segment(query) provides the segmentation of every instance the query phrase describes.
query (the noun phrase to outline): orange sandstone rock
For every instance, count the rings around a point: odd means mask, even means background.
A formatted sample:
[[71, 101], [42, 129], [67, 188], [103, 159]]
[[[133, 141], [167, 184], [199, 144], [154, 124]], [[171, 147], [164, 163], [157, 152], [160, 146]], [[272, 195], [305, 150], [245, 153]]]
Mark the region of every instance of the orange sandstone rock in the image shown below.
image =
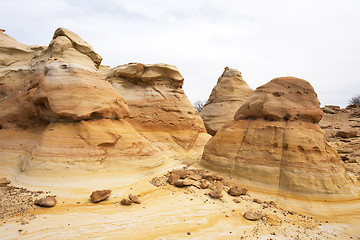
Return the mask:
[[201, 155], [203, 147], [209, 138], [201, 118], [186, 96], [182, 88], [183, 82], [183, 78], [175, 66], [164, 64], [152, 64], [146, 65], [139, 63], [130, 63], [113, 68], [108, 74], [107, 80], [116, 88], [126, 101], [130, 110], [130, 115], [128, 120], [134, 128], [142, 134], [148, 140], [163, 151], [170, 155], [185, 156]]
[[209, 98], [203, 108], [200, 114], [204, 122], [207, 132], [213, 136], [227, 121], [232, 121], [236, 112], [239, 108], [251, 94], [253, 91], [242, 78], [241, 73], [237, 70], [226, 67], [222, 75], [220, 76], [216, 85], [213, 89], [211, 94]]
[[307, 81], [298, 78], [287, 77], [283, 78], [277, 78], [258, 88], [254, 92], [235, 114], [234, 121], [228, 123], [206, 144], [201, 164], [216, 170], [232, 173], [240, 180], [242, 185], [283, 196], [321, 200], [340, 199], [354, 199], [358, 197], [359, 191], [348, 175], [340, 158], [334, 149], [329, 146], [325, 140], [323, 131], [318, 124], [323, 114], [320, 108], [320, 104], [313, 88]]

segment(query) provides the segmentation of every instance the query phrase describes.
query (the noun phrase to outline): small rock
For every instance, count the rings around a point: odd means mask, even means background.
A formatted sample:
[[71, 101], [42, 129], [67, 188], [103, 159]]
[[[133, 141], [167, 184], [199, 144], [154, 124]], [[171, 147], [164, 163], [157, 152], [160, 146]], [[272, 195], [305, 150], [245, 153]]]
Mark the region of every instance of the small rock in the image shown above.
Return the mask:
[[262, 216], [262, 214], [256, 212], [248, 211], [244, 213], [244, 218], [251, 221], [255, 221], [259, 220]]
[[208, 188], [209, 184], [205, 182], [201, 182], [200, 184], [200, 188], [204, 189]]
[[191, 232], [187, 232], [187, 235], [191, 235]]
[[269, 204], [275, 207], [278, 205], [273, 201], [270, 201]]
[[350, 131], [339, 131], [336, 133], [336, 137], [346, 138], [350, 138], [358, 136], [357, 135], [357, 131], [353, 130], [348, 130]]
[[92, 193], [90, 197], [92, 202], [95, 203], [105, 200], [110, 197], [111, 193], [111, 190], [99, 190], [92, 192]]
[[177, 170], [172, 170], [172, 172], [170, 173], [178, 175], [181, 179], [185, 179], [188, 175], [188, 172], [185, 170], [179, 169], [175, 169]]
[[120, 203], [123, 205], [131, 205], [133, 202], [130, 200], [125, 198], [123, 199], [122, 199]]
[[0, 187], [6, 186], [7, 185], [11, 183], [12, 182], [4, 177], [3, 177], [1, 178], [0, 179]]
[[192, 181], [187, 179], [185, 180], [179, 180], [173, 184], [177, 187], [183, 187], [190, 186], [192, 185]]
[[341, 140], [340, 138], [340, 141], [348, 143], [352, 141], [350, 139], [346, 139], [342, 138]]
[[253, 202], [260, 204], [264, 203], [260, 200], [256, 198], [252, 200], [254, 201]]
[[232, 196], [237, 196], [244, 195], [246, 194], [248, 190], [244, 188], [239, 188], [236, 186], [231, 187], [228, 191], [228, 194]]
[[357, 163], [359, 162], [355, 159], [350, 159], [349, 158], [348, 163]]
[[55, 206], [57, 202], [55, 196], [49, 196], [39, 199], [35, 200], [35, 202], [34, 203], [39, 206], [46, 207], [51, 207]]
[[325, 129], [333, 127], [332, 126], [332, 124], [326, 123], [321, 123], [319, 124], [322, 129]]
[[343, 162], [344, 160], [344, 162], [349, 160], [349, 159], [348, 155], [343, 155], [341, 156], [340, 156], [342, 160]]
[[128, 196], [131, 201], [137, 204], [140, 204], [141, 203], [140, 199], [135, 195], [131, 194]]
[[236, 198], [235, 198], [232, 200], [236, 203], [240, 203], [242, 201], [240, 199]]
[[223, 193], [222, 195], [221, 191], [215, 191], [217, 190], [209, 192], [209, 194], [212, 198], [217, 199], [222, 198], [223, 197]]
[[169, 184], [174, 185], [180, 178], [180, 176], [174, 173], [171, 173], [167, 181], [168, 181]]

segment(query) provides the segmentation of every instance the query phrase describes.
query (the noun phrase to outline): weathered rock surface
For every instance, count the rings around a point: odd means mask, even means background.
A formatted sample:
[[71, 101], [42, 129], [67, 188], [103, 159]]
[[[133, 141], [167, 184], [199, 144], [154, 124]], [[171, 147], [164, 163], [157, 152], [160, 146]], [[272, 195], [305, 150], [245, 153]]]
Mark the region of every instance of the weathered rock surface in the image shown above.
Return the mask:
[[226, 122], [233, 120], [234, 115], [239, 108], [251, 94], [253, 91], [242, 78], [241, 73], [237, 70], [226, 67], [222, 75], [220, 76], [216, 85], [213, 89], [211, 94], [209, 98], [203, 108], [200, 114], [204, 122], [207, 132], [213, 136]]
[[56, 205], [57, 201], [56, 202], [56, 197], [54, 196], [49, 196], [39, 199], [35, 200], [35, 202], [34, 203], [39, 206], [46, 207], [52, 207]]
[[[0, 125], [2, 129], [0, 136], [0, 151], [4, 154], [10, 154], [14, 157], [8, 159], [9, 164], [17, 164], [21, 171], [32, 172], [36, 170], [68, 171], [74, 169], [87, 171], [108, 168], [112, 170], [119, 169], [126, 171], [126, 167], [149, 167], [161, 165], [164, 157], [160, 155], [159, 149], [136, 131], [125, 119], [129, 114], [129, 109], [121, 95], [106, 81], [104, 76], [97, 68], [101, 61], [101, 57], [96, 54], [90, 46], [77, 35], [65, 29], [58, 29], [48, 47], [38, 51], [31, 59], [26, 59], [15, 69], [10, 63], [2, 68], [4, 74], [0, 80], [1, 86], [6, 86], [14, 78], [17, 83], [16, 92], [13, 87], [3, 88], [6, 96], [0, 99]], [[7, 44], [7, 49], [12, 49], [10, 45], [14, 45], [14, 49], [29, 49], [25, 46], [17, 43], [2, 34], [1, 36]], [[24, 73], [21, 78], [17, 73], [20, 68]]]
[[191, 156], [195, 155], [200, 156], [204, 145], [210, 137], [207, 133], [201, 118], [182, 90], [183, 78], [175, 66], [164, 64], [152, 64], [146, 65], [139, 63], [130, 63], [113, 68], [108, 74], [107, 80], [116, 88], [126, 101], [130, 110], [130, 116], [128, 120], [135, 129], [139, 132], [147, 139], [163, 151], [178, 156]]
[[334, 149], [327, 144], [324, 137], [324, 133], [317, 124], [323, 115], [315, 92], [310, 84], [304, 80], [290, 77], [277, 78], [258, 88], [239, 109], [234, 117], [234, 121], [230, 122], [207, 143], [201, 162], [202, 164], [215, 170], [231, 173], [241, 180], [241, 184], [267, 192], [268, 191], [283, 196], [289, 196], [300, 198], [325, 200], [336, 199], [354, 199], [358, 197], [359, 189], [354, 185], [346, 171], [344, 165]]
[[111, 192], [113, 191], [110, 190], [99, 190], [92, 192], [92, 194], [90, 196], [91, 201], [94, 203], [96, 203], [107, 199], [111, 196]]

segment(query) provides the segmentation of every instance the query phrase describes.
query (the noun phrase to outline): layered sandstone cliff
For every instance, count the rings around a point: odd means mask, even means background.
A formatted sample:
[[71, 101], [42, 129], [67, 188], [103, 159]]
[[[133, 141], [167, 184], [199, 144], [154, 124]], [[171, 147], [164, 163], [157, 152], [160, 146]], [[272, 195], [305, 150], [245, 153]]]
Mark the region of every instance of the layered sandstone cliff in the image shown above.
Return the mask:
[[283, 196], [321, 200], [356, 199], [359, 195], [359, 191], [348, 175], [340, 158], [335, 151], [325, 142], [324, 133], [318, 124], [323, 114], [316, 94], [312, 86], [304, 80], [291, 77], [275, 78], [268, 83], [258, 88], [238, 110], [235, 115], [233, 121], [227, 124], [209, 141], [205, 147], [201, 163], [210, 168], [230, 173], [240, 179], [241, 183], [253, 188]]
[[[164, 158], [160, 153], [159, 149], [136, 131], [125, 119], [129, 114], [129, 109], [121, 95], [106, 81], [104, 76], [98, 69], [101, 59], [88, 44], [77, 35], [68, 30], [61, 28], [55, 31], [53, 39], [48, 47], [42, 48], [29, 57], [28, 52], [32, 53], [30, 48], [18, 43], [2, 33], [2, 43], [8, 50], [10, 56], [7, 61], [2, 63], [2, 84], [4, 97], [0, 101], [0, 124], [2, 128], [0, 132], [0, 140], [1, 156], [7, 156], [2, 165], [15, 166], [19, 171], [31, 174], [37, 172], [51, 171], [84, 170], [88, 171], [109, 170], [156, 166], [162, 163]], [[23, 73], [23, 77], [19, 77], [19, 71]], [[19, 54], [10, 55], [12, 51]]]
[[111, 70], [108, 74], [107, 79], [118, 91], [125, 98], [130, 110], [129, 123], [139, 132], [151, 142], [162, 150], [173, 155], [182, 156], [188, 156], [201, 155], [205, 144], [210, 137], [206, 132], [203, 122], [201, 118], [186, 96], [182, 88], [184, 79], [175, 66], [164, 64], [152, 64], [130, 63], [128, 64], [119, 66]]
[[214, 136], [219, 129], [228, 121], [232, 121], [235, 113], [250, 95], [253, 91], [247, 84], [243, 79], [241, 73], [237, 70], [226, 67], [222, 75], [218, 79], [216, 86], [214, 87], [210, 96], [200, 113], [205, 125], [207, 132], [213, 136]]

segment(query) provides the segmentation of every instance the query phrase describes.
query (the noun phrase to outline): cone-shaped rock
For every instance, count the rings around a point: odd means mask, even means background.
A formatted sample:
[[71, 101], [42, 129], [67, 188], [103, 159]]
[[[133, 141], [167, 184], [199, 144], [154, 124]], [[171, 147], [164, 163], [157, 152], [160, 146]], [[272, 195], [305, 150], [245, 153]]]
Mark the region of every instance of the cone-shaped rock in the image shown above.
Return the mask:
[[316, 200], [335, 200], [354, 199], [358, 197], [359, 191], [348, 175], [340, 158], [335, 151], [325, 142], [324, 133], [317, 124], [320, 120], [323, 114], [316, 94], [313, 88], [307, 81], [292, 77], [275, 78], [268, 83], [258, 88], [254, 92], [240, 108], [235, 115], [234, 121], [228, 123], [206, 144], [201, 163], [206, 166], [213, 169], [231, 173], [238, 177], [243, 185], [263, 191], [286, 196]]
[[206, 129], [209, 134], [213, 135], [227, 122], [233, 120], [234, 114], [250, 95], [253, 91], [242, 78], [241, 73], [237, 70], [226, 67], [222, 75], [220, 76], [216, 85], [213, 89], [211, 94], [205, 105], [200, 113], [205, 125]]

